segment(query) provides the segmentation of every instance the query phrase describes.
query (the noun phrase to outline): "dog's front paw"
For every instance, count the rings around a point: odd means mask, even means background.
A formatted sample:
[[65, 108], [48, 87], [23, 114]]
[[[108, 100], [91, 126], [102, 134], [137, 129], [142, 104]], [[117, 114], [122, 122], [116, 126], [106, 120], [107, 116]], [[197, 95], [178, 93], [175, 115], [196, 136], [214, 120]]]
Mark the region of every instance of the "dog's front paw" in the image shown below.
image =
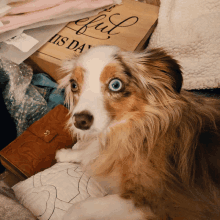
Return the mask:
[[73, 150], [77, 150], [80, 149], [81, 146], [79, 141], [75, 143], [72, 147]]
[[57, 162], [65, 162], [80, 163], [82, 162], [83, 154], [82, 154], [83, 152], [79, 150], [65, 149], [60, 149], [62, 150], [58, 150], [56, 153], [55, 160], [56, 158]]
[[89, 219], [86, 215], [86, 210], [82, 210], [83, 206], [82, 202], [78, 202], [80, 203], [73, 204], [68, 210], [63, 217], [62, 220], [92, 220], [91, 216]]
[[69, 157], [69, 156], [72, 152], [72, 149], [61, 149], [57, 151], [56, 154], [55, 158], [57, 162], [72, 162]]

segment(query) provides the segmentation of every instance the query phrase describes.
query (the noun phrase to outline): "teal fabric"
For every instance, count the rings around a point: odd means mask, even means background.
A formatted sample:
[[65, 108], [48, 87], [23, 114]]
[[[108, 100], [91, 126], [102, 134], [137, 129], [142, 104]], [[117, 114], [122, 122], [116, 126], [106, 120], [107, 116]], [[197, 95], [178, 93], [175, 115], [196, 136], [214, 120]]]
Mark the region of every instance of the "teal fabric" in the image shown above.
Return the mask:
[[40, 74], [34, 74], [33, 77], [31, 84], [35, 86], [36, 86], [41, 95], [44, 97], [47, 102], [47, 107], [51, 109], [60, 104], [64, 104], [64, 91], [62, 90], [58, 90], [57, 87], [58, 86], [48, 75], [43, 73], [38, 73]]

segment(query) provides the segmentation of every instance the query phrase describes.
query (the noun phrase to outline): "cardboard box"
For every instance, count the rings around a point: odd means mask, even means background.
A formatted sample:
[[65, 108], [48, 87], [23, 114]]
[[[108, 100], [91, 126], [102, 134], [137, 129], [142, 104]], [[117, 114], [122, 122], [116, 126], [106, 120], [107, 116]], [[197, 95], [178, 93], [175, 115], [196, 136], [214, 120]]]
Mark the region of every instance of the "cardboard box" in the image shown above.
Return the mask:
[[69, 59], [73, 53], [79, 54], [96, 45], [116, 45], [125, 50], [132, 51], [143, 49], [146, 42], [155, 28], [158, 16], [159, 7], [135, 1], [136, 0], [123, 0], [123, 4], [110, 7], [97, 15], [93, 17], [83, 19], [68, 23], [62, 30], [53, 37], [42, 47], [29, 58], [38, 65], [42, 71], [47, 73], [56, 80], [60, 79], [62, 77], [59, 73], [59, 67], [64, 59]]

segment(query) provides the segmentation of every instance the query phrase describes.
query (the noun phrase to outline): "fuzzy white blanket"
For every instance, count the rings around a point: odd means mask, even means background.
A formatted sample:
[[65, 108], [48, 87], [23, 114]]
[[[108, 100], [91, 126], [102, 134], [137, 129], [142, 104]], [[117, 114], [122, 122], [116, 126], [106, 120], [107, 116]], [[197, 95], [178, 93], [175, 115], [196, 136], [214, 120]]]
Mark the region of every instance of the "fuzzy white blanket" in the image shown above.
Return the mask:
[[192, 89], [197, 89], [216, 88], [220, 87], [220, 0], [161, 0], [161, 5], [159, 13], [158, 24], [154, 32], [150, 41], [149, 47], [162, 47], [171, 55], [176, 59], [177, 59], [182, 67], [184, 81], [183, 88], [191, 90]]

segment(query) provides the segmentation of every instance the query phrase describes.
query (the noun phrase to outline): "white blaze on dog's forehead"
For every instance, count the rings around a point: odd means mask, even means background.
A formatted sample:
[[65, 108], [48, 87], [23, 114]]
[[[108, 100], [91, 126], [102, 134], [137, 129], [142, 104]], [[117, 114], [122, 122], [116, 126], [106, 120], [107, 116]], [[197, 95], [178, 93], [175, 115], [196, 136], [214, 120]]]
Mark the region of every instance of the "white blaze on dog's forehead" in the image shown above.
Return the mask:
[[114, 60], [114, 56], [117, 52], [119, 48], [112, 46], [99, 46], [101, 47], [96, 47], [91, 49], [86, 53], [80, 57], [77, 64], [82, 67], [85, 71], [85, 87], [86, 91], [88, 89], [95, 93], [99, 93], [101, 91], [100, 76], [105, 66], [107, 65]]
[[101, 86], [100, 77], [102, 72], [106, 65], [107, 65], [114, 60], [114, 56], [117, 52], [118, 48], [116, 47], [110, 47], [102, 46], [100, 47], [92, 48], [84, 54], [80, 56], [76, 64], [84, 69], [84, 82], [82, 88], [82, 93], [80, 94], [78, 102], [74, 109], [74, 113], [80, 112], [86, 110], [90, 112], [94, 116], [94, 121], [90, 129], [94, 129], [97, 131], [102, 131], [108, 124], [110, 119], [108, 113], [105, 108], [104, 104], [103, 95], [101, 90]]
[[83, 68], [87, 69], [91, 69], [95, 67], [97, 68], [101, 68], [103, 69], [105, 65], [107, 65], [111, 60], [112, 62], [113, 57], [117, 52], [119, 50], [117, 47], [113, 46], [102, 46], [98, 47], [92, 48], [89, 50], [79, 58], [78, 62], [82, 65]]

